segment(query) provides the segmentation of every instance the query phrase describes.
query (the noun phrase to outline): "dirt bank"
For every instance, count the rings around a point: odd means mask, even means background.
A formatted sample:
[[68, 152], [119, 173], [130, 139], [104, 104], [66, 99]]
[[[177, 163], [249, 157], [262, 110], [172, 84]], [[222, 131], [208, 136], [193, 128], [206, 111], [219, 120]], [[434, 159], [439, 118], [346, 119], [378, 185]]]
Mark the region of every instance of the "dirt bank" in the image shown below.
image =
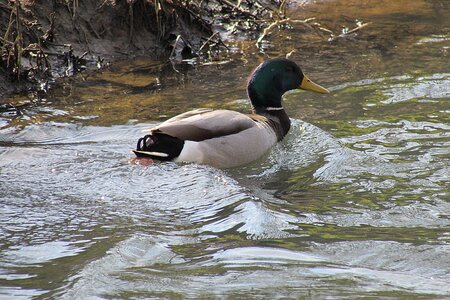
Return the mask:
[[[112, 62], [141, 55], [154, 57], [167, 56], [194, 56], [212, 48], [226, 47], [220, 39], [220, 31], [224, 32], [233, 25], [235, 30], [259, 29], [257, 22], [251, 22], [262, 17], [273, 17], [281, 12], [279, 4], [270, 2], [263, 6], [257, 1], [235, 4], [227, 0], [201, 1], [189, 1], [181, 2], [174, 0], [62, 0], [43, 1], [22, 0], [10, 0], [6, 3], [0, 3], [0, 96], [34, 86], [38, 83], [43, 89], [53, 80], [62, 76], [70, 76], [85, 69], [100, 68]], [[241, 24], [235, 21], [242, 20]]]

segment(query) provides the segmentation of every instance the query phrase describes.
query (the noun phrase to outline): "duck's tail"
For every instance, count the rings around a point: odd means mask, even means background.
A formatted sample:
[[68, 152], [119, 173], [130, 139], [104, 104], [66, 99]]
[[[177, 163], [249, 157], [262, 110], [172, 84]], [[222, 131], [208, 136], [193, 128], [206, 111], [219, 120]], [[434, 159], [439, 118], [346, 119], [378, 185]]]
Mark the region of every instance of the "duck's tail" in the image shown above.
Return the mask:
[[145, 157], [154, 159], [162, 161], [169, 161], [179, 156], [184, 146], [184, 140], [179, 139], [162, 133], [157, 133], [153, 132], [152, 134], [146, 135], [138, 140], [136, 150], [132, 150], [137, 157]]

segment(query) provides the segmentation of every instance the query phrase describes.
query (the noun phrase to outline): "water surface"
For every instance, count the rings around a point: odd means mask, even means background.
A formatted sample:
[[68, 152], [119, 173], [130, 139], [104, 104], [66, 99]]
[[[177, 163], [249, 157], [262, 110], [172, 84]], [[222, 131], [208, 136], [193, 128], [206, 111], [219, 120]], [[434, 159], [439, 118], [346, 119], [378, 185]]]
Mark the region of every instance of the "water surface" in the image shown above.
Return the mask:
[[[444, 298], [450, 296], [449, 176], [450, 172], [450, 77], [448, 59], [450, 18], [447, 1], [380, 1], [367, 3], [359, 1], [319, 1], [313, 4], [291, 8], [290, 17], [295, 20], [313, 17], [336, 36], [365, 22], [372, 22], [355, 35], [338, 37], [332, 41], [300, 25], [274, 30], [259, 50], [252, 41], [238, 41], [233, 52], [211, 62], [177, 64], [141, 59], [116, 65], [108, 70], [58, 84], [46, 95], [36, 92], [3, 99], [0, 120], [0, 298], [63, 298], [67, 299], [118, 298], [139, 299], [189, 297], [193, 298], [240, 297], [343, 298], [371, 297], [380, 298]], [[285, 140], [258, 161], [243, 167], [226, 170], [192, 164], [163, 163], [146, 166], [129, 163], [131, 149], [143, 129], [185, 110], [200, 107], [231, 108], [247, 112], [250, 107], [246, 101], [245, 82], [250, 71], [265, 58], [283, 55], [294, 49], [292, 56], [312, 78], [333, 91], [328, 96], [295, 91], [286, 95], [285, 104], [294, 125]]]

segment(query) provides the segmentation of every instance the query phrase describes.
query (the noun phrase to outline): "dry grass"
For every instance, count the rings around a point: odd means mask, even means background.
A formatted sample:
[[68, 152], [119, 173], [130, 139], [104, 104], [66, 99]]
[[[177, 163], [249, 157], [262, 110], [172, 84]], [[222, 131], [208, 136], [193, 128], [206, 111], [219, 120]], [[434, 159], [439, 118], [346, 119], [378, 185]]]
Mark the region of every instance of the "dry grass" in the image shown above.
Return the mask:
[[0, 67], [11, 81], [25, 79], [30, 76], [34, 76], [45, 73], [49, 70], [49, 64], [45, 53], [37, 37], [34, 42], [28, 39], [25, 43], [24, 36], [24, 31], [30, 32], [32, 30], [25, 20], [21, 17], [22, 11], [20, 1], [17, 0], [9, 4], [1, 4], [0, 9], [9, 12], [9, 19], [4, 33], [0, 39]]

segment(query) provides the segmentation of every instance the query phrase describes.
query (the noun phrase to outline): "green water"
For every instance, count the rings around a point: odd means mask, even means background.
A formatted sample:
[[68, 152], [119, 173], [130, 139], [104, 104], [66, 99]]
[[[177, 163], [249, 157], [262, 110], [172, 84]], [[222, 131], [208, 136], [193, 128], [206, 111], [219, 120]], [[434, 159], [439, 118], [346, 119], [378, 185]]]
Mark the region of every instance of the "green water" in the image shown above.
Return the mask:
[[[450, 77], [448, 56], [450, 17], [447, 1], [320, 1], [304, 6], [292, 4], [289, 16], [293, 19], [316, 17], [316, 21], [337, 35], [345, 28], [353, 29], [358, 21], [372, 23], [353, 35], [330, 41], [298, 23], [290, 28], [274, 29], [261, 49], [248, 40], [237, 42], [231, 52], [211, 62], [170, 63], [140, 59], [115, 65], [110, 69], [58, 83], [45, 96], [38, 91], [1, 100], [0, 127], [0, 299], [56, 298], [75, 299], [223, 298], [339, 298], [442, 299], [450, 296], [450, 196]], [[292, 57], [312, 79], [331, 90], [329, 95], [293, 92], [285, 95], [285, 106], [294, 124], [287, 137], [264, 157], [249, 165], [227, 170], [192, 164], [182, 165], [167, 163], [145, 166], [129, 163], [130, 152], [143, 129], [184, 111], [202, 106], [249, 111], [245, 90], [246, 79], [253, 68], [266, 58], [284, 55], [294, 49]]]

